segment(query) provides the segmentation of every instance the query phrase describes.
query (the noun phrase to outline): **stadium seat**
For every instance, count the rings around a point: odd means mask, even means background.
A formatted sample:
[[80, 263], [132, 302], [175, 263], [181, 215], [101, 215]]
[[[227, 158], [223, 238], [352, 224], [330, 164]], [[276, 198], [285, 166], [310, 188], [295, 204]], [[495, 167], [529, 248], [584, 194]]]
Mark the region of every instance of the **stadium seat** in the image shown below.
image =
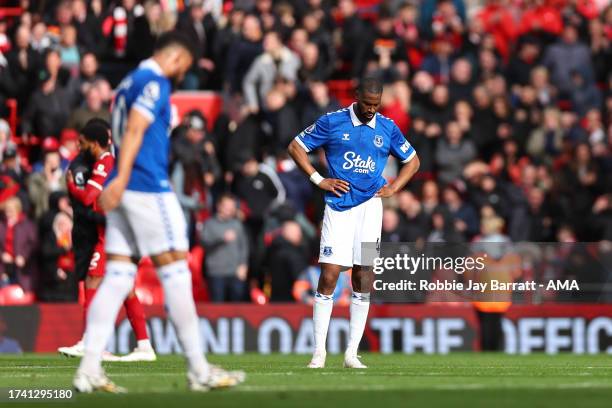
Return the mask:
[[150, 287], [143, 286], [139, 286], [135, 288], [136, 295], [141, 303], [141, 304], [146, 305], [152, 305], [156, 304], [155, 301], [155, 295], [153, 291]]
[[35, 297], [33, 293], [25, 291], [19, 285], [13, 284], [0, 289], [0, 305], [6, 306], [7, 305], [26, 305], [34, 303]]
[[[150, 258], [143, 258], [140, 263], [135, 285], [137, 295], [142, 303], [148, 305], [163, 305], [164, 300], [163, 289], [157, 277], [156, 271]], [[196, 302], [208, 302], [209, 298], [206, 283], [202, 275], [202, 267], [204, 255], [204, 248], [197, 246], [190, 251], [188, 258], [188, 263], [192, 276], [192, 285], [193, 295]]]
[[135, 290], [138, 297], [142, 304], [148, 305], [163, 304], [163, 290], [157, 276], [153, 263], [150, 258], [143, 258], [140, 262], [138, 268], [138, 272], [135, 284]]
[[153, 263], [150, 258], [146, 257], [141, 260], [138, 266], [138, 272], [136, 280], [136, 286], [159, 286], [160, 284], [158, 280], [156, 272]]
[[205, 91], [183, 91], [174, 93], [171, 97], [171, 101], [173, 112], [176, 110], [177, 118], [179, 120], [187, 113], [192, 110], [196, 109], [200, 110], [206, 119], [209, 131], [213, 131], [213, 126], [222, 110], [223, 104], [223, 99], [218, 93]]
[[260, 289], [255, 287], [250, 290], [250, 298], [252, 302], [258, 305], [264, 305], [268, 303], [268, 299], [264, 292]]
[[350, 105], [354, 100], [354, 85], [352, 80], [331, 80], [327, 82], [329, 93], [336, 98], [342, 107]]
[[192, 289], [195, 302], [207, 302], [209, 299], [206, 282], [203, 278], [202, 271], [202, 266], [205, 253], [204, 249], [200, 246], [195, 246], [189, 253], [188, 261], [192, 276]]

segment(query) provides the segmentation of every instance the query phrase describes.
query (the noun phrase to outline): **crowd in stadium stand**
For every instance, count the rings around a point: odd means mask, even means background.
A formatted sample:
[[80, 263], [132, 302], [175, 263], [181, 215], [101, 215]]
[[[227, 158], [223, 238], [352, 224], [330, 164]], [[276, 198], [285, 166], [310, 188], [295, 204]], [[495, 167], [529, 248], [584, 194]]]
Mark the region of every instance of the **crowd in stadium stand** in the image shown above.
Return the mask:
[[[291, 139], [323, 114], [350, 102], [346, 92], [364, 75], [379, 75], [385, 82], [381, 113], [393, 119], [416, 149], [421, 161], [420, 171], [407, 188], [385, 203], [382, 241], [466, 242], [489, 233], [510, 241], [612, 241], [612, 7], [607, 0], [394, 0], [383, 1], [327, 0], [24, 0], [3, 2], [7, 6], [21, 7], [22, 13], [0, 14], [0, 116], [0, 207], [5, 215], [0, 222], [0, 286], [17, 283], [46, 301], [72, 301], [76, 297], [71, 250], [72, 211], [66, 194], [65, 169], [78, 150], [78, 130], [92, 117], [109, 120], [113, 89], [123, 76], [151, 54], [156, 36], [175, 28], [186, 33], [198, 47], [194, 66], [176, 90], [211, 90], [221, 93], [225, 106], [213, 125], [197, 109], [185, 115], [173, 132], [171, 178], [190, 225], [191, 244], [206, 249], [203, 271], [212, 301], [248, 300], [250, 289], [259, 288], [273, 301], [309, 301], [318, 250], [318, 228], [323, 212], [322, 192], [315, 188], [284, 152]], [[325, 175], [324, 155], [313, 154], [317, 169]], [[397, 173], [397, 163], [390, 163], [385, 174], [391, 178]], [[17, 122], [11, 123], [11, 101], [16, 101]]]

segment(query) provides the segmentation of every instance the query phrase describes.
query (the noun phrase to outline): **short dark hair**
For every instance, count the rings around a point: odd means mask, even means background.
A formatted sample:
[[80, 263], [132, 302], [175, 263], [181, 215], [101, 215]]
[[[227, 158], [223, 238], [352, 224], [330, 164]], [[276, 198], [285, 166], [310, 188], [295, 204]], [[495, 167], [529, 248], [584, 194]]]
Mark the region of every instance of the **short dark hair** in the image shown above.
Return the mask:
[[87, 140], [98, 144], [104, 148], [108, 147], [109, 143], [109, 138], [108, 129], [104, 126], [98, 122], [94, 122], [93, 124], [91, 120], [83, 127], [80, 133]]
[[61, 57], [61, 53], [59, 49], [60, 48], [52, 47], [48, 47], [44, 52], [44, 60], [46, 61], [48, 57], [52, 54], [56, 54], [57, 56]]
[[383, 90], [383, 84], [381, 80], [376, 77], [370, 76], [364, 78], [359, 82], [358, 89], [359, 94], [369, 93], [376, 94], [381, 94]]
[[91, 124], [93, 124], [98, 125], [104, 127], [109, 133], [111, 130], [111, 126], [109, 122], [101, 118], [93, 118], [86, 122], [85, 127]]
[[196, 47], [194, 43], [187, 35], [182, 32], [174, 30], [162, 34], [157, 40], [154, 48], [154, 52], [157, 52], [166, 48], [173, 46], [178, 46], [183, 48], [188, 51], [194, 58], [197, 54]]

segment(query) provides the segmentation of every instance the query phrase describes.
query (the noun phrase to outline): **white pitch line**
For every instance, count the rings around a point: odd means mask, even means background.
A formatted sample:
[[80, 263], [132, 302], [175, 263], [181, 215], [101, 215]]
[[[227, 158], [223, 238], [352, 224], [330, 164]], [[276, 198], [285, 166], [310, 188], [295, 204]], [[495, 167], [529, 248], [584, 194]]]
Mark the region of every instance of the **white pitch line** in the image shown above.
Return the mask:
[[0, 371], [8, 371], [16, 369], [46, 369], [67, 368], [75, 368], [78, 366], [76, 365], [53, 365], [51, 366], [10, 366], [0, 367]]

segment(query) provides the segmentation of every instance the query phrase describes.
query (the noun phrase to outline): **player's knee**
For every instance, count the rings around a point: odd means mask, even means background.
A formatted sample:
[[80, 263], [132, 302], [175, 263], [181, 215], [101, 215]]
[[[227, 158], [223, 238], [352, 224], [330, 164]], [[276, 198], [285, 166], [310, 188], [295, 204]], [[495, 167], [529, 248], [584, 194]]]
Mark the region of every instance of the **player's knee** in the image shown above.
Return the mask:
[[104, 278], [103, 285], [112, 286], [113, 290], [118, 292], [125, 296], [133, 289], [135, 279], [137, 271], [137, 266], [131, 262], [115, 261], [107, 261], [107, 272]]
[[371, 291], [371, 287], [373, 280], [373, 273], [371, 267], [361, 266], [354, 266], [352, 275], [351, 280], [353, 291], [358, 292], [365, 293]]
[[191, 285], [191, 272], [185, 259], [175, 261], [165, 264], [156, 266], [158, 277], [165, 289], [169, 289], [170, 287], [179, 286]]
[[372, 282], [368, 279], [352, 279], [352, 287], [354, 292], [367, 293], [371, 292], [371, 288]]
[[336, 274], [330, 273], [322, 273], [319, 280], [318, 287], [318, 291], [323, 294], [327, 295], [332, 293], [335, 289], [338, 277]]

